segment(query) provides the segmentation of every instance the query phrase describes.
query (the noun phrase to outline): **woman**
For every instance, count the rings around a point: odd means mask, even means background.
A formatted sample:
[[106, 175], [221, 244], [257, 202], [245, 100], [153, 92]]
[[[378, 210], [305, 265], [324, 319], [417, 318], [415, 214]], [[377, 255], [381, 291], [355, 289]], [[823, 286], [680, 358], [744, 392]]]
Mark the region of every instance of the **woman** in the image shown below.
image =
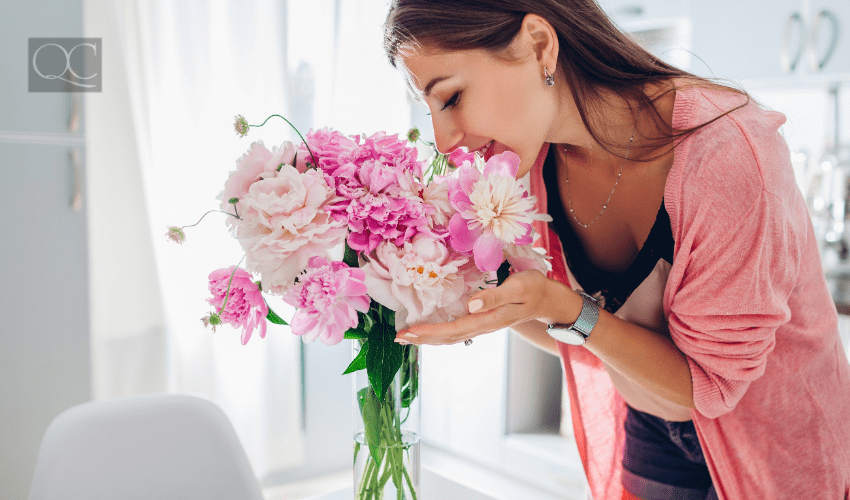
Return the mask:
[[538, 272], [515, 273], [502, 286], [477, 293], [468, 304], [470, 314], [449, 324], [415, 326], [397, 334], [399, 343], [451, 344], [507, 327], [562, 358], [570, 397], [576, 438], [594, 498], [838, 499], [850, 497], [850, 369], [838, 335], [836, 311], [827, 289], [808, 211], [794, 180], [788, 149], [778, 132], [784, 116], [760, 109], [744, 92], [714, 84], [662, 63], [619, 32], [592, 0], [396, 0], [385, 24], [385, 45], [390, 61], [408, 77], [410, 86], [430, 107], [437, 146], [444, 154], [462, 146], [489, 155], [509, 149], [521, 156], [519, 176], [530, 175], [532, 193], [554, 222], [535, 227], [555, 267], [547, 278]]

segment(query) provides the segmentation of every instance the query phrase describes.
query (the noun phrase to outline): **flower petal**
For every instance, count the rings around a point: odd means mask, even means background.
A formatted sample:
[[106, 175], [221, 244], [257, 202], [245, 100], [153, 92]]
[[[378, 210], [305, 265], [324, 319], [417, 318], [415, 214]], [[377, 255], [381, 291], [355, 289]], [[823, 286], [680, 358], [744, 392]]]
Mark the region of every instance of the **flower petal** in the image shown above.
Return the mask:
[[473, 249], [473, 254], [475, 263], [478, 268], [483, 271], [496, 271], [503, 261], [502, 242], [497, 238], [490, 236], [481, 236], [475, 243]]
[[476, 241], [476, 237], [480, 235], [480, 230], [476, 231], [470, 229], [468, 221], [459, 213], [455, 213], [452, 217], [449, 224], [450, 236], [450, 245], [456, 250], [463, 252], [468, 252], [472, 250]]

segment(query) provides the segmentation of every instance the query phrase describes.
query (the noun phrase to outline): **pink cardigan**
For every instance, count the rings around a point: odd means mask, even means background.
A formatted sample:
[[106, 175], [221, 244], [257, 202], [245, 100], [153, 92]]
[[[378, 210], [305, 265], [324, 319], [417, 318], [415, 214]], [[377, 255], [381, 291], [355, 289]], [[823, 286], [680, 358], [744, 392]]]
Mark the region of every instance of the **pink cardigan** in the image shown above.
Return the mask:
[[[675, 246], [673, 263], [663, 298], [672, 340], [688, 358], [696, 407], [692, 415], [713, 481], [721, 499], [850, 499], [850, 366], [839, 339], [836, 310], [827, 288], [809, 214], [795, 180], [786, 143], [777, 131], [785, 119], [780, 113], [765, 111], [752, 103], [697, 131], [677, 146], [665, 189], [665, 206], [670, 216]], [[571, 405], [575, 435], [594, 500], [620, 500], [623, 491], [620, 483], [625, 405], [598, 359], [583, 348], [559, 343]], [[744, 101], [737, 93], [691, 88], [677, 91], [672, 124], [679, 130], [703, 123]], [[544, 223], [538, 223], [542, 244], [554, 258], [553, 278], [570, 283], [559, 241]], [[532, 169], [530, 183], [541, 213], [548, 208], [542, 173], [545, 145]]]

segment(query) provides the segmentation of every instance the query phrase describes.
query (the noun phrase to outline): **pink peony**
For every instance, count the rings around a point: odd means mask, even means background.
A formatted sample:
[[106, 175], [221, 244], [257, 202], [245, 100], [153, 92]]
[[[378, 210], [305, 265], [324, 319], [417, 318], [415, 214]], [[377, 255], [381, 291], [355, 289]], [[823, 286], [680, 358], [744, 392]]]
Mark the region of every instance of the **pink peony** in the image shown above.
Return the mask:
[[248, 192], [242, 199], [241, 219], [236, 227], [236, 236], [247, 255], [247, 269], [261, 275], [264, 290], [275, 293], [282, 293], [293, 284], [299, 273], [307, 267], [310, 257], [327, 255], [327, 250], [343, 243], [347, 231], [344, 222], [335, 220], [327, 210], [335, 198], [333, 191], [328, 185], [322, 172], [315, 169], [300, 173], [292, 166], [285, 165], [278, 171], [252, 184]]
[[[215, 270], [209, 276], [209, 290], [214, 296], [207, 301], [218, 311], [211, 316], [216, 316], [222, 323], [226, 323], [236, 328], [243, 328], [241, 341], [244, 346], [249, 340], [255, 327], [259, 326], [260, 337], [265, 338], [267, 328], [266, 317], [268, 313], [268, 307], [257, 284], [252, 281], [251, 275], [241, 268], [233, 266], [228, 268]], [[227, 299], [225, 306], [225, 297], [229, 295]], [[221, 310], [223, 304], [225, 309]]]
[[468, 152], [468, 151], [461, 148], [458, 148], [448, 155], [447, 159], [450, 165], [456, 168], [458, 168], [468, 163], [468, 164], [473, 165], [475, 162], [476, 154]]
[[[262, 141], [258, 141], [251, 144], [250, 148], [237, 162], [236, 170], [232, 171], [226, 182], [223, 190], [217, 198], [220, 202], [221, 209], [226, 212], [233, 213], [233, 209], [230, 200], [234, 199], [238, 200], [235, 205], [237, 213], [241, 216], [244, 207], [242, 200], [247, 194], [253, 184], [264, 177], [274, 176], [281, 164], [291, 165], [296, 155], [296, 147], [290, 142], [285, 142], [279, 147], [273, 147], [271, 152], [265, 147]], [[228, 217], [227, 222], [232, 228], [237, 225], [238, 219]]]
[[467, 163], [459, 169], [459, 178], [450, 189], [449, 200], [458, 212], [453, 215], [449, 224], [452, 247], [461, 252], [472, 252], [475, 263], [481, 271], [496, 271], [504, 259], [503, 250], [507, 244], [528, 245], [532, 243], [532, 222], [536, 220], [552, 220], [548, 214], [535, 214], [535, 196], [529, 196], [524, 186], [516, 179], [520, 158], [514, 152], [506, 152], [491, 157], [486, 163], [480, 157], [476, 157], [475, 166]]
[[303, 143], [299, 150], [299, 157], [304, 157], [311, 163], [320, 168], [328, 174], [332, 174], [340, 165], [349, 162], [350, 154], [358, 146], [355, 141], [339, 132], [326, 128], [315, 131], [309, 131], [306, 136], [306, 141], [315, 157], [311, 160], [308, 150]]
[[422, 174], [422, 165], [418, 160], [418, 150], [396, 135], [390, 135], [380, 132], [364, 138], [358, 136], [346, 137], [339, 133], [324, 129], [307, 135], [307, 142], [315, 155], [318, 164], [328, 177], [339, 198], [331, 209], [336, 219], [348, 221], [350, 234], [348, 240], [349, 246], [358, 251], [373, 251], [381, 241], [390, 240], [398, 244], [423, 231], [428, 231], [425, 215], [429, 211], [421, 197], [422, 187], [417, 180]]
[[409, 240], [419, 233], [428, 231], [428, 220], [426, 216], [426, 209], [422, 200], [398, 196], [394, 196], [384, 193], [374, 194], [368, 193], [361, 197], [351, 200], [346, 208], [345, 215], [348, 220], [349, 231], [348, 243], [351, 248], [360, 251], [372, 252], [382, 241], [389, 241], [396, 245], [400, 245]]
[[484, 285], [484, 275], [472, 266], [467, 265], [469, 259], [452, 251], [441, 240], [421, 235], [399, 246], [384, 241], [371, 253], [362, 268], [366, 275], [365, 282], [373, 300], [395, 311], [396, 325], [398, 330], [417, 324], [450, 321], [465, 314], [465, 297]]
[[292, 333], [303, 336], [304, 342], [311, 342], [318, 338], [326, 345], [334, 345], [343, 340], [345, 331], [358, 325], [357, 311], [367, 313], [370, 307], [370, 301], [364, 281], [364, 270], [357, 268], [352, 268], [341, 262], [329, 262], [321, 257], [312, 257], [309, 261], [307, 271], [299, 277], [296, 285], [287, 290], [283, 297], [286, 302], [298, 309], [291, 322]]

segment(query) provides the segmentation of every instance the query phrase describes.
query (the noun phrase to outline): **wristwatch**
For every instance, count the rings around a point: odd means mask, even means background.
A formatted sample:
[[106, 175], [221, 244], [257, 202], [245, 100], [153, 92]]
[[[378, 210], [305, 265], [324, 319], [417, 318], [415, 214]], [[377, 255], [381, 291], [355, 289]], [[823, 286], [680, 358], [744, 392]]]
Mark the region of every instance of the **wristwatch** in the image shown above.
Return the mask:
[[583, 345], [597, 322], [599, 314], [599, 308], [597, 304], [597, 300], [581, 290], [579, 293], [583, 300], [582, 308], [579, 316], [575, 322], [571, 325], [563, 324], [552, 324], [548, 325], [547, 332], [550, 336], [561, 342], [572, 345]]

